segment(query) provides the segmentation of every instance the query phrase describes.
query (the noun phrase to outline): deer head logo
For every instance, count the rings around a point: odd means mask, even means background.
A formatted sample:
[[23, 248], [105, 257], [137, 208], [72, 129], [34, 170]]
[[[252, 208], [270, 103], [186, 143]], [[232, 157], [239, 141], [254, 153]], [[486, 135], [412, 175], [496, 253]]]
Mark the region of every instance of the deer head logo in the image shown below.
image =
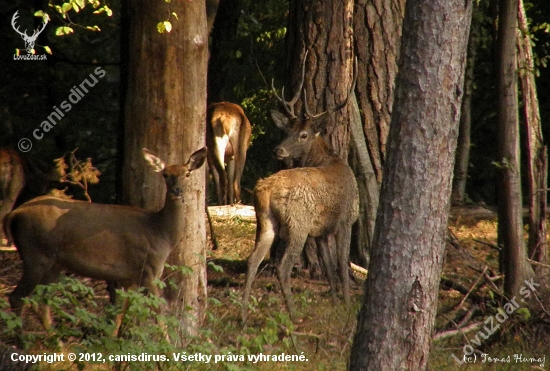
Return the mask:
[[44, 21], [43, 22], [42, 26], [35, 30], [31, 36], [27, 35], [26, 30], [23, 32], [19, 31], [19, 27], [15, 25], [18, 17], [18, 11], [16, 11], [12, 18], [11, 24], [14, 30], [21, 35], [25, 43], [25, 48], [28, 54], [33, 54], [33, 52], [36, 40], [39, 35], [44, 29], [47, 23], [48, 22]]

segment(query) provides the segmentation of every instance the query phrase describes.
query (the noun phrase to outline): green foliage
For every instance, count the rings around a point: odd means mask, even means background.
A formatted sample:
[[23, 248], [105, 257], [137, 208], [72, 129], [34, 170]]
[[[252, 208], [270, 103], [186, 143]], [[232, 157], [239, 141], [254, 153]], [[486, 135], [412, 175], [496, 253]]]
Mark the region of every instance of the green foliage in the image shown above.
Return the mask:
[[[101, 0], [70, 0], [61, 2], [50, 1], [48, 5], [49, 7], [57, 12], [65, 22], [65, 26], [58, 27], [56, 30], [56, 36], [68, 35], [74, 32], [73, 26], [82, 28], [93, 31], [102, 31], [97, 25], [89, 26], [84, 26], [73, 21], [71, 17], [74, 16], [82, 11], [92, 9], [91, 12], [95, 15], [104, 13], [107, 17], [112, 17], [113, 12], [106, 3], [102, 5]], [[43, 15], [47, 15], [44, 11], [40, 11], [34, 14], [38, 17], [37, 13], [41, 13]]]
[[16, 338], [18, 334], [20, 334], [22, 327], [22, 323], [21, 318], [16, 315], [13, 312], [9, 311], [8, 312], [9, 304], [4, 298], [0, 298], [0, 324], [1, 334], [2, 338]]

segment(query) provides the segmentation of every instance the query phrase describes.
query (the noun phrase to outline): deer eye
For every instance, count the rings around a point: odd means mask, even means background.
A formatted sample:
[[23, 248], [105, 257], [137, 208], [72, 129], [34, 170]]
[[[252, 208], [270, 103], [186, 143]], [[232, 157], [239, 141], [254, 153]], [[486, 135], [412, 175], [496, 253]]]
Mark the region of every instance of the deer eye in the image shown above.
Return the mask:
[[191, 172], [187, 172], [185, 175], [188, 179], [189, 176], [190, 178]]
[[300, 134], [300, 139], [306, 139], [308, 138], [308, 134], [304, 132]]

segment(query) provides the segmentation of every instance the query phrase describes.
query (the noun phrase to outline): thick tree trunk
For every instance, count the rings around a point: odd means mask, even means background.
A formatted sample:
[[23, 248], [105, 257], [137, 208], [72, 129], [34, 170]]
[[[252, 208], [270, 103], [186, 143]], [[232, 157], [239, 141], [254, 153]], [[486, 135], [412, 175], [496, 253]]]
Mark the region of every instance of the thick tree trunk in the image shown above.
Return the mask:
[[533, 272], [526, 259], [527, 255], [523, 234], [522, 211], [522, 199], [520, 169], [519, 128], [516, 49], [516, 40], [518, 0], [501, 0], [499, 12], [498, 39], [498, 110], [499, 140], [499, 170], [498, 205], [499, 241], [502, 245], [502, 263], [505, 276], [504, 289], [506, 294], [513, 298], [524, 284], [524, 280], [532, 276]]
[[[353, 149], [350, 164], [357, 176], [360, 196], [360, 216], [351, 250], [351, 257], [354, 262], [366, 267], [370, 253], [379, 198], [379, 192], [385, 156], [387, 136], [393, 102], [393, 95], [404, 11], [405, 0], [358, 0], [355, 5], [353, 24], [355, 49], [359, 63], [357, 85], [355, 90], [357, 101], [352, 107], [351, 135]], [[355, 120], [359, 120], [357, 128], [355, 124]]]
[[365, 299], [360, 312], [350, 360], [350, 370], [426, 370], [435, 316], [447, 225], [453, 164], [457, 137], [467, 44], [472, 5], [471, 1], [455, 0], [407, 0], [399, 69], [396, 83], [395, 102], [388, 139], [387, 158], [383, 178], [369, 274], [365, 286]]
[[386, 152], [386, 145], [393, 103], [394, 87], [400, 48], [401, 32], [405, 6], [405, 0], [357, 0], [355, 7], [353, 24], [354, 30], [354, 42], [359, 63], [358, 80], [356, 91], [357, 99], [360, 110], [367, 145], [378, 183], [381, 184], [383, 168]]
[[[525, 11], [523, 4], [523, 0], [519, 0], [518, 19], [519, 26], [518, 35], [518, 68], [520, 72], [524, 118], [526, 127], [527, 168], [528, 176], [529, 212], [529, 229], [528, 254], [530, 258], [542, 263], [547, 263], [546, 220], [546, 194], [543, 190], [547, 189], [547, 150], [543, 143], [542, 129], [535, 80], [535, 71], [531, 43]], [[537, 266], [536, 270], [541, 270], [542, 266]]]
[[[157, 210], [163, 205], [165, 192], [163, 180], [145, 166], [140, 149], [146, 147], [170, 163], [183, 163], [189, 158], [190, 154], [204, 145], [206, 101], [207, 34], [205, 3], [200, 1], [167, 3], [160, 1], [136, 0], [128, 2], [129, 14], [129, 51], [128, 84], [125, 108], [125, 154], [123, 172], [123, 194], [125, 203]], [[202, 319], [206, 303], [206, 270], [204, 257], [206, 243], [204, 209], [204, 174], [202, 169], [194, 172], [184, 193], [187, 222], [182, 226], [184, 236], [169, 258], [169, 264], [184, 265], [193, 269], [193, 273], [185, 276], [175, 275], [179, 290], [169, 292], [167, 297], [179, 311], [187, 330], [194, 328]], [[173, 30], [169, 33], [159, 34], [155, 25], [172, 12], [178, 14], [178, 19], [172, 18]]]
[[[291, 72], [288, 77], [285, 91], [293, 95], [302, 76], [302, 62], [306, 51], [308, 51], [304, 87], [306, 94], [308, 109], [313, 113], [320, 113], [340, 105], [347, 97], [352, 85], [353, 69], [353, 32], [352, 28], [353, 0], [344, 0], [329, 2], [318, 0], [291, 0], [290, 5], [288, 39], [288, 62]], [[348, 104], [344, 109], [329, 113], [327, 131], [323, 136], [332, 149], [344, 160], [348, 157], [350, 134], [350, 109]], [[318, 272], [320, 267], [318, 262], [323, 260], [311, 258], [317, 250], [313, 240], [308, 240], [306, 264]], [[297, 113], [299, 117], [304, 111], [303, 95], [296, 105]], [[329, 248], [332, 256], [337, 256], [334, 243], [329, 243]]]

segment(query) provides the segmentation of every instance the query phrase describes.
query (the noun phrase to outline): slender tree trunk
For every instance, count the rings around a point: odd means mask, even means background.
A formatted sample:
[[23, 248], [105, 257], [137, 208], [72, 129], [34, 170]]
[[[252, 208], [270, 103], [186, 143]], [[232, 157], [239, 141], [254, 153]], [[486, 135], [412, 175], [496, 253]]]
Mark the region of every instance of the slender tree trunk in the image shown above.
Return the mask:
[[519, 0], [518, 19], [519, 26], [518, 35], [518, 67], [522, 91], [523, 111], [527, 134], [526, 136], [527, 160], [529, 207], [529, 229], [528, 254], [530, 258], [543, 263], [547, 263], [546, 220], [546, 194], [543, 190], [547, 188], [547, 150], [543, 143], [541, 121], [535, 81], [533, 55], [523, 0]]
[[476, 26], [472, 20], [472, 25], [469, 38], [467, 66], [465, 71], [464, 84], [464, 90], [461, 108], [461, 113], [457, 146], [454, 169], [454, 173], [451, 196], [451, 203], [454, 205], [463, 205], [465, 201], [469, 162], [469, 157], [471, 142], [471, 102], [473, 87], [474, 76], [475, 54], [477, 46]]
[[498, 39], [498, 110], [499, 140], [499, 171], [498, 204], [499, 240], [502, 244], [502, 262], [505, 275], [504, 289], [506, 294], [512, 297], [516, 295], [526, 279], [533, 275], [532, 270], [526, 259], [527, 253], [523, 236], [522, 209], [522, 199], [520, 169], [518, 102], [516, 48], [516, 40], [518, 0], [501, 0], [499, 12]]
[[[165, 188], [162, 180], [145, 166], [140, 149], [145, 147], [156, 153], [170, 164], [185, 162], [194, 151], [204, 146], [206, 102], [207, 34], [205, 3], [201, 1], [168, 3], [161, 1], [135, 0], [129, 2], [129, 49], [128, 84], [125, 108], [125, 154], [123, 172], [123, 193], [125, 202], [157, 211], [164, 203]], [[205, 253], [206, 239], [204, 209], [204, 177], [203, 169], [194, 172], [184, 193], [184, 208], [188, 216], [185, 224], [181, 226], [184, 235], [180, 243], [174, 249], [168, 260], [169, 264], [182, 265], [192, 268], [193, 273], [184, 276], [180, 274], [173, 276], [179, 289], [164, 293], [179, 312], [186, 330], [193, 330], [202, 319], [206, 303], [206, 278]], [[171, 33], [157, 33], [156, 24], [173, 12], [178, 15], [178, 19], [171, 18], [173, 28]]]
[[384, 171], [369, 274], [365, 286], [365, 298], [358, 317], [358, 323], [350, 358], [350, 370], [426, 370], [437, 305], [437, 296], [442, 266], [451, 188], [451, 181], [458, 129], [466, 53], [472, 5], [471, 1], [455, 0], [407, 0], [398, 74], [396, 82], [395, 102], [388, 140], [387, 159]]

